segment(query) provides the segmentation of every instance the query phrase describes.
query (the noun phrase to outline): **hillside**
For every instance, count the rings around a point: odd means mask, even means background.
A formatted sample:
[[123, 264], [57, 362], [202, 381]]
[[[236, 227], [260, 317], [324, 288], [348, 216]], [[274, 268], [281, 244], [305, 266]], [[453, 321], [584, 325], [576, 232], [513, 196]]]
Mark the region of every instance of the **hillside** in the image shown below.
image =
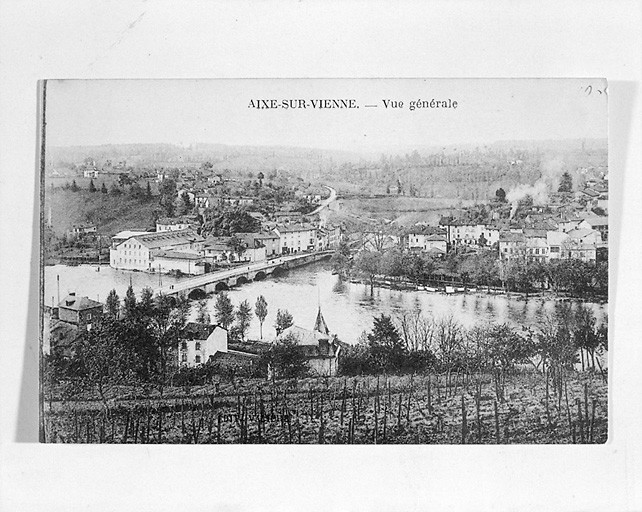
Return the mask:
[[49, 220], [49, 210], [51, 206], [51, 224], [56, 236], [63, 236], [74, 224], [87, 223], [96, 223], [98, 232], [103, 235], [111, 236], [122, 230], [136, 228], [149, 228], [153, 227], [154, 212], [160, 209], [156, 199], [146, 200], [139, 200], [126, 195], [114, 196], [98, 192], [92, 193], [86, 190], [74, 192], [57, 188], [52, 191], [48, 189], [45, 200], [45, 220]]

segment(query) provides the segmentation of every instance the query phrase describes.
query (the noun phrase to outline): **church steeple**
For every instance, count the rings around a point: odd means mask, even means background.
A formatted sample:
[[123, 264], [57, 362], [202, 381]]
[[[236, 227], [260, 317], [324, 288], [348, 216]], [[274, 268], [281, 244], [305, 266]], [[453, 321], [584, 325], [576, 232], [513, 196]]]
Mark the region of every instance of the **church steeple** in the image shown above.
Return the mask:
[[322, 314], [320, 306], [319, 307], [318, 312], [315, 324], [313, 330], [317, 331], [323, 334], [328, 335], [330, 334], [329, 330]]

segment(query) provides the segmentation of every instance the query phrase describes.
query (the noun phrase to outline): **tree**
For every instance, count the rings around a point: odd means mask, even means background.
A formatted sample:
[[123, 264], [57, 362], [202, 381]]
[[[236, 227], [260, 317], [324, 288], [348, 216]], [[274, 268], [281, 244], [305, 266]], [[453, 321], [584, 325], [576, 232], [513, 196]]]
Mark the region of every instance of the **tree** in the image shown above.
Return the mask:
[[71, 186], [71, 190], [72, 192], [76, 192], [80, 189], [79, 188], [75, 180], [75, 178], [72, 182]]
[[260, 323], [260, 338], [262, 341], [262, 326], [268, 313], [268, 305], [266, 300], [262, 294], [257, 299], [255, 306], [255, 313]]
[[375, 371], [397, 371], [403, 368], [405, 356], [405, 350], [400, 336], [390, 317], [383, 314], [379, 317], [375, 317], [374, 320], [373, 330], [368, 335], [368, 341], [370, 350], [371, 366]]
[[148, 322], [154, 337], [154, 343], [155, 363], [151, 371], [154, 379], [161, 395], [168, 380], [170, 367], [175, 359], [171, 357], [176, 349], [181, 332], [184, 328], [189, 307], [189, 301], [183, 296], [174, 297], [158, 293], [154, 301], [154, 308], [153, 313]]
[[95, 193], [97, 190], [93, 181], [93, 179], [91, 179], [89, 185], [88, 189], [90, 193]]
[[218, 324], [220, 325], [227, 330], [234, 320], [234, 307], [228, 295], [224, 292], [220, 292], [217, 297], [214, 307], [215, 311], [215, 317]]
[[231, 208], [219, 213], [212, 210], [207, 212], [208, 221], [203, 225], [202, 236], [231, 236], [236, 233], [253, 232], [258, 232], [261, 226], [259, 221], [251, 216], [244, 208], [240, 207]]
[[[583, 304], [579, 304], [575, 312], [572, 333], [575, 345], [579, 351], [583, 371], [588, 367], [590, 361], [595, 369], [595, 354], [602, 341], [594, 313], [588, 305]], [[586, 365], [585, 362], [584, 352], [586, 352]]]
[[241, 255], [244, 253], [247, 248], [246, 244], [240, 237], [232, 236], [229, 243], [230, 247], [232, 248], [235, 255], [237, 255], [237, 259], [241, 260], [240, 259]]
[[148, 318], [153, 315], [154, 311], [154, 305], [153, 290], [147, 286], [142, 289], [139, 301], [137, 305], [137, 310], [142, 318]]
[[107, 194], [108, 192], [108, 190], [104, 182], [102, 182], [101, 188], [100, 190], [102, 194]]
[[127, 289], [125, 297], [123, 303], [123, 315], [125, 318], [132, 317], [136, 314], [136, 309], [137, 303], [134, 291], [131, 283]]
[[505, 377], [507, 372], [513, 368], [515, 364], [524, 363], [529, 361], [530, 357], [534, 355], [534, 347], [529, 337], [525, 337], [518, 335], [513, 328], [506, 324], [492, 326], [487, 330], [482, 342], [483, 346], [482, 351], [489, 367], [492, 369], [497, 400], [502, 402], [504, 399]]
[[371, 296], [374, 292], [374, 279], [376, 275], [381, 273], [382, 255], [379, 251], [364, 251], [359, 252], [355, 258], [354, 266], [357, 271], [366, 277], [369, 280]]
[[159, 189], [159, 203], [164, 209], [167, 216], [173, 217], [175, 212], [175, 203], [177, 192], [176, 182], [170, 178], [166, 178], [161, 181]]
[[187, 192], [185, 190], [181, 195], [181, 214], [184, 215], [189, 214], [192, 210], [194, 206]]
[[121, 195], [122, 191], [121, 190], [116, 184], [115, 182], [111, 185], [110, 189], [109, 194], [113, 196], [117, 196]]
[[283, 331], [293, 325], [293, 316], [286, 310], [278, 309], [275, 324], [274, 326], [276, 331], [276, 335], [280, 336]]
[[309, 367], [307, 359], [300, 346], [297, 339], [294, 335], [290, 334], [272, 345], [270, 349], [262, 356], [261, 365], [268, 368], [268, 376], [271, 372], [273, 378], [285, 378], [287, 379], [303, 377], [309, 373]]
[[146, 188], [145, 195], [147, 199], [151, 199], [152, 197], [152, 193], [151, 188], [149, 180], [146, 185]]
[[259, 185], [259, 187], [262, 187], [263, 183], [263, 181], [265, 177], [262, 171], [257, 174], [257, 178]]
[[248, 329], [249, 329], [250, 323], [252, 316], [252, 309], [248, 301], [246, 299], [240, 303], [236, 312], [236, 315], [238, 330], [242, 340], [244, 340]]
[[118, 180], [120, 186], [124, 187], [130, 185], [131, 185], [135, 182], [134, 181], [131, 177], [124, 173], [120, 173]]
[[197, 322], [205, 324], [210, 324], [211, 320], [207, 305], [207, 300], [202, 300], [198, 302], [198, 311], [196, 319]]
[[117, 318], [119, 313], [120, 307], [120, 300], [117, 294], [115, 289], [112, 289], [109, 293], [106, 299], [106, 311], [107, 315], [113, 318]]
[[567, 193], [572, 192], [573, 186], [572, 182], [572, 178], [569, 172], [565, 171], [561, 176], [559, 185], [558, 192]]
[[495, 191], [495, 196], [497, 200], [498, 201], [504, 203], [502, 202], [506, 202], [506, 193], [504, 189], [502, 188], [500, 188]]

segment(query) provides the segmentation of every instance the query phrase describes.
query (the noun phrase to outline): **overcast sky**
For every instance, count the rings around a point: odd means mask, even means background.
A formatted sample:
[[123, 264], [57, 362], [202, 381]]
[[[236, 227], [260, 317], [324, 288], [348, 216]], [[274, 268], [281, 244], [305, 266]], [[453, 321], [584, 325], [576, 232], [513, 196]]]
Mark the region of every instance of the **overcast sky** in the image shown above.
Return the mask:
[[[347, 150], [388, 150], [398, 146], [408, 147], [530, 139], [603, 138], [607, 137], [607, 104], [603, 81], [596, 79], [440, 79], [289, 80], [49, 80], [47, 87], [47, 141], [49, 145], [58, 146], [130, 143], [218, 143], [234, 145], [277, 145]], [[360, 108], [351, 110], [258, 110], [247, 107], [252, 99], [355, 99]], [[458, 101], [458, 109], [424, 109], [409, 111], [409, 101], [434, 99]], [[404, 100], [404, 109], [384, 109], [383, 99]], [[376, 108], [364, 107], [376, 103]]]

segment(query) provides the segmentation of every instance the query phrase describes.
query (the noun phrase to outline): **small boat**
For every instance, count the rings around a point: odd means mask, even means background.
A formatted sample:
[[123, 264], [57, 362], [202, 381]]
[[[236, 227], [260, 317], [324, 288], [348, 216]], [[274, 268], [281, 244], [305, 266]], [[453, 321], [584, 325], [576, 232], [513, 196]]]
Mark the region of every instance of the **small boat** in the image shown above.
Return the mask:
[[469, 288], [468, 291], [472, 293], [473, 293], [477, 292], [477, 288]]
[[438, 288], [426, 286], [425, 289], [427, 291], [431, 292], [435, 292], [439, 291]]
[[455, 288], [451, 286], [446, 286], [445, 289], [445, 293], [450, 294], [455, 293]]
[[418, 287], [417, 285], [417, 290], [421, 291], [425, 291], [427, 289], [426, 286], [419, 285]]

